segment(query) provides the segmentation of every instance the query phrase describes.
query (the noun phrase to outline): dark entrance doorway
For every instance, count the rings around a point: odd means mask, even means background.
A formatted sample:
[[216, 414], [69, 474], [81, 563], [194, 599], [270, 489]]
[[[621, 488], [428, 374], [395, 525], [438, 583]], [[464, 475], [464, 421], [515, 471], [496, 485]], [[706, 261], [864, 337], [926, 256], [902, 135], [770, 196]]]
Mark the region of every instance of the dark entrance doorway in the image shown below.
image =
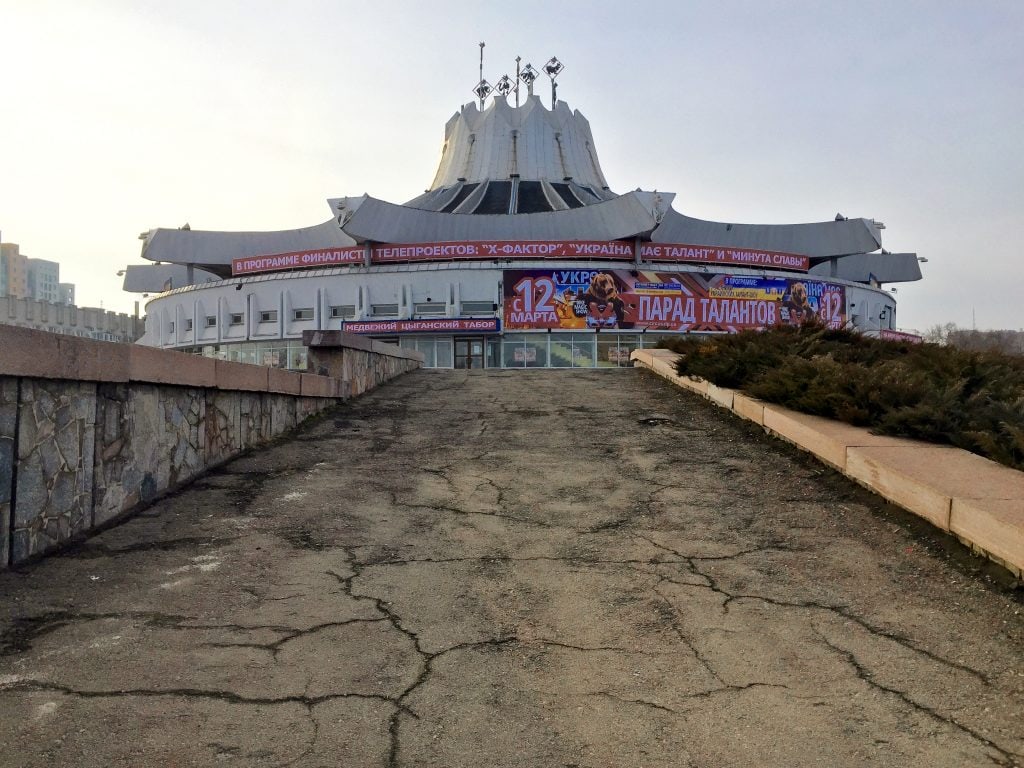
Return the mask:
[[472, 337], [468, 338], [454, 338], [454, 369], [484, 369], [484, 352], [485, 346], [483, 337]]

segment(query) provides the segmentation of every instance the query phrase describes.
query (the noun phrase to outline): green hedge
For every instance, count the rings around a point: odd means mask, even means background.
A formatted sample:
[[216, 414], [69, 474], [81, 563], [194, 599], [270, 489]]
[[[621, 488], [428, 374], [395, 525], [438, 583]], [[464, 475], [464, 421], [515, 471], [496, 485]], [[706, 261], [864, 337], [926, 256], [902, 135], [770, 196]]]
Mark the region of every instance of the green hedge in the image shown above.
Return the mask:
[[928, 344], [915, 344], [878, 340], [856, 333], [811, 326], [706, 337], [681, 337], [664, 341], [659, 345], [681, 354], [676, 371], [723, 386], [738, 389], [764, 401], [869, 428], [874, 432], [954, 445], [1018, 469], [1024, 469], [1024, 359], [995, 352], [979, 352]]

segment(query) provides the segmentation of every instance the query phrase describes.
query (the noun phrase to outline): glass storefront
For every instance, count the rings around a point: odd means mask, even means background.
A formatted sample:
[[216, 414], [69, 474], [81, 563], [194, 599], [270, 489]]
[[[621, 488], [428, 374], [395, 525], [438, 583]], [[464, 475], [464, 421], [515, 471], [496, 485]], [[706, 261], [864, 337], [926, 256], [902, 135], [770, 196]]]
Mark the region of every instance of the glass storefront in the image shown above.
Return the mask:
[[[543, 333], [510, 333], [503, 336], [459, 338], [464, 359], [470, 343], [479, 341], [480, 347], [472, 347], [473, 362], [471, 367], [480, 367], [481, 359], [484, 368], [613, 368], [630, 366], [629, 355], [634, 349], [655, 347], [661, 338], [674, 337], [678, 334], [646, 333]], [[213, 358], [294, 370], [306, 371], [307, 351], [299, 339], [203, 345], [186, 351]], [[379, 340], [416, 350], [424, 354], [424, 368], [453, 368], [455, 338], [451, 336], [408, 335], [400, 337], [375, 337]]]
[[236, 343], [217, 345], [207, 345], [187, 351], [217, 359], [295, 370], [305, 371], [307, 366], [307, 349], [299, 339]]

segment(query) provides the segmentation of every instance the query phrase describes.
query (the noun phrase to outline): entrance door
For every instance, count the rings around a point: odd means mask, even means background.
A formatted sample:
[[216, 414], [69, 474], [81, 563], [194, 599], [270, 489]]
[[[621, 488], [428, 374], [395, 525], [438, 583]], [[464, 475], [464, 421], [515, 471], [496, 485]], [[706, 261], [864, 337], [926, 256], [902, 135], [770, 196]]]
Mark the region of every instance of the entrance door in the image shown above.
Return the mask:
[[484, 369], [484, 353], [485, 345], [483, 337], [474, 337], [470, 338], [454, 338], [454, 369]]

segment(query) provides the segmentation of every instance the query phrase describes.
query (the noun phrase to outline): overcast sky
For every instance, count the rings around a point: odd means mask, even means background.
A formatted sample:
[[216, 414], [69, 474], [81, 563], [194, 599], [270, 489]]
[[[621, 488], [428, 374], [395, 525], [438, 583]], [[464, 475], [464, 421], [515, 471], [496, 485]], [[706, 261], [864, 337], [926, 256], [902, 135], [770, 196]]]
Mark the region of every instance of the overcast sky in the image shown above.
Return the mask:
[[125, 0], [0, 0], [0, 232], [29, 256], [60, 261], [62, 279], [78, 284], [78, 304], [129, 311], [135, 296], [121, 292], [117, 270], [140, 260], [138, 234], [154, 227], [236, 230], [280, 229], [317, 224], [329, 218], [326, 197], [366, 194], [400, 203], [422, 192], [433, 179], [447, 118], [473, 96], [480, 41], [485, 41], [485, 75], [491, 82], [513, 69], [516, 54], [538, 67], [554, 54], [564, 62], [558, 95], [589, 118], [605, 173], [613, 190], [649, 189], [676, 192], [674, 208], [689, 215], [728, 222], [791, 223], [864, 216], [885, 222], [884, 247], [926, 256], [923, 282], [898, 286], [898, 326], [921, 329], [944, 321], [982, 328], [1024, 328], [1024, 232], [1024, 2], [1013, 0], [842, 2], [530, 2], [244, 2]]

